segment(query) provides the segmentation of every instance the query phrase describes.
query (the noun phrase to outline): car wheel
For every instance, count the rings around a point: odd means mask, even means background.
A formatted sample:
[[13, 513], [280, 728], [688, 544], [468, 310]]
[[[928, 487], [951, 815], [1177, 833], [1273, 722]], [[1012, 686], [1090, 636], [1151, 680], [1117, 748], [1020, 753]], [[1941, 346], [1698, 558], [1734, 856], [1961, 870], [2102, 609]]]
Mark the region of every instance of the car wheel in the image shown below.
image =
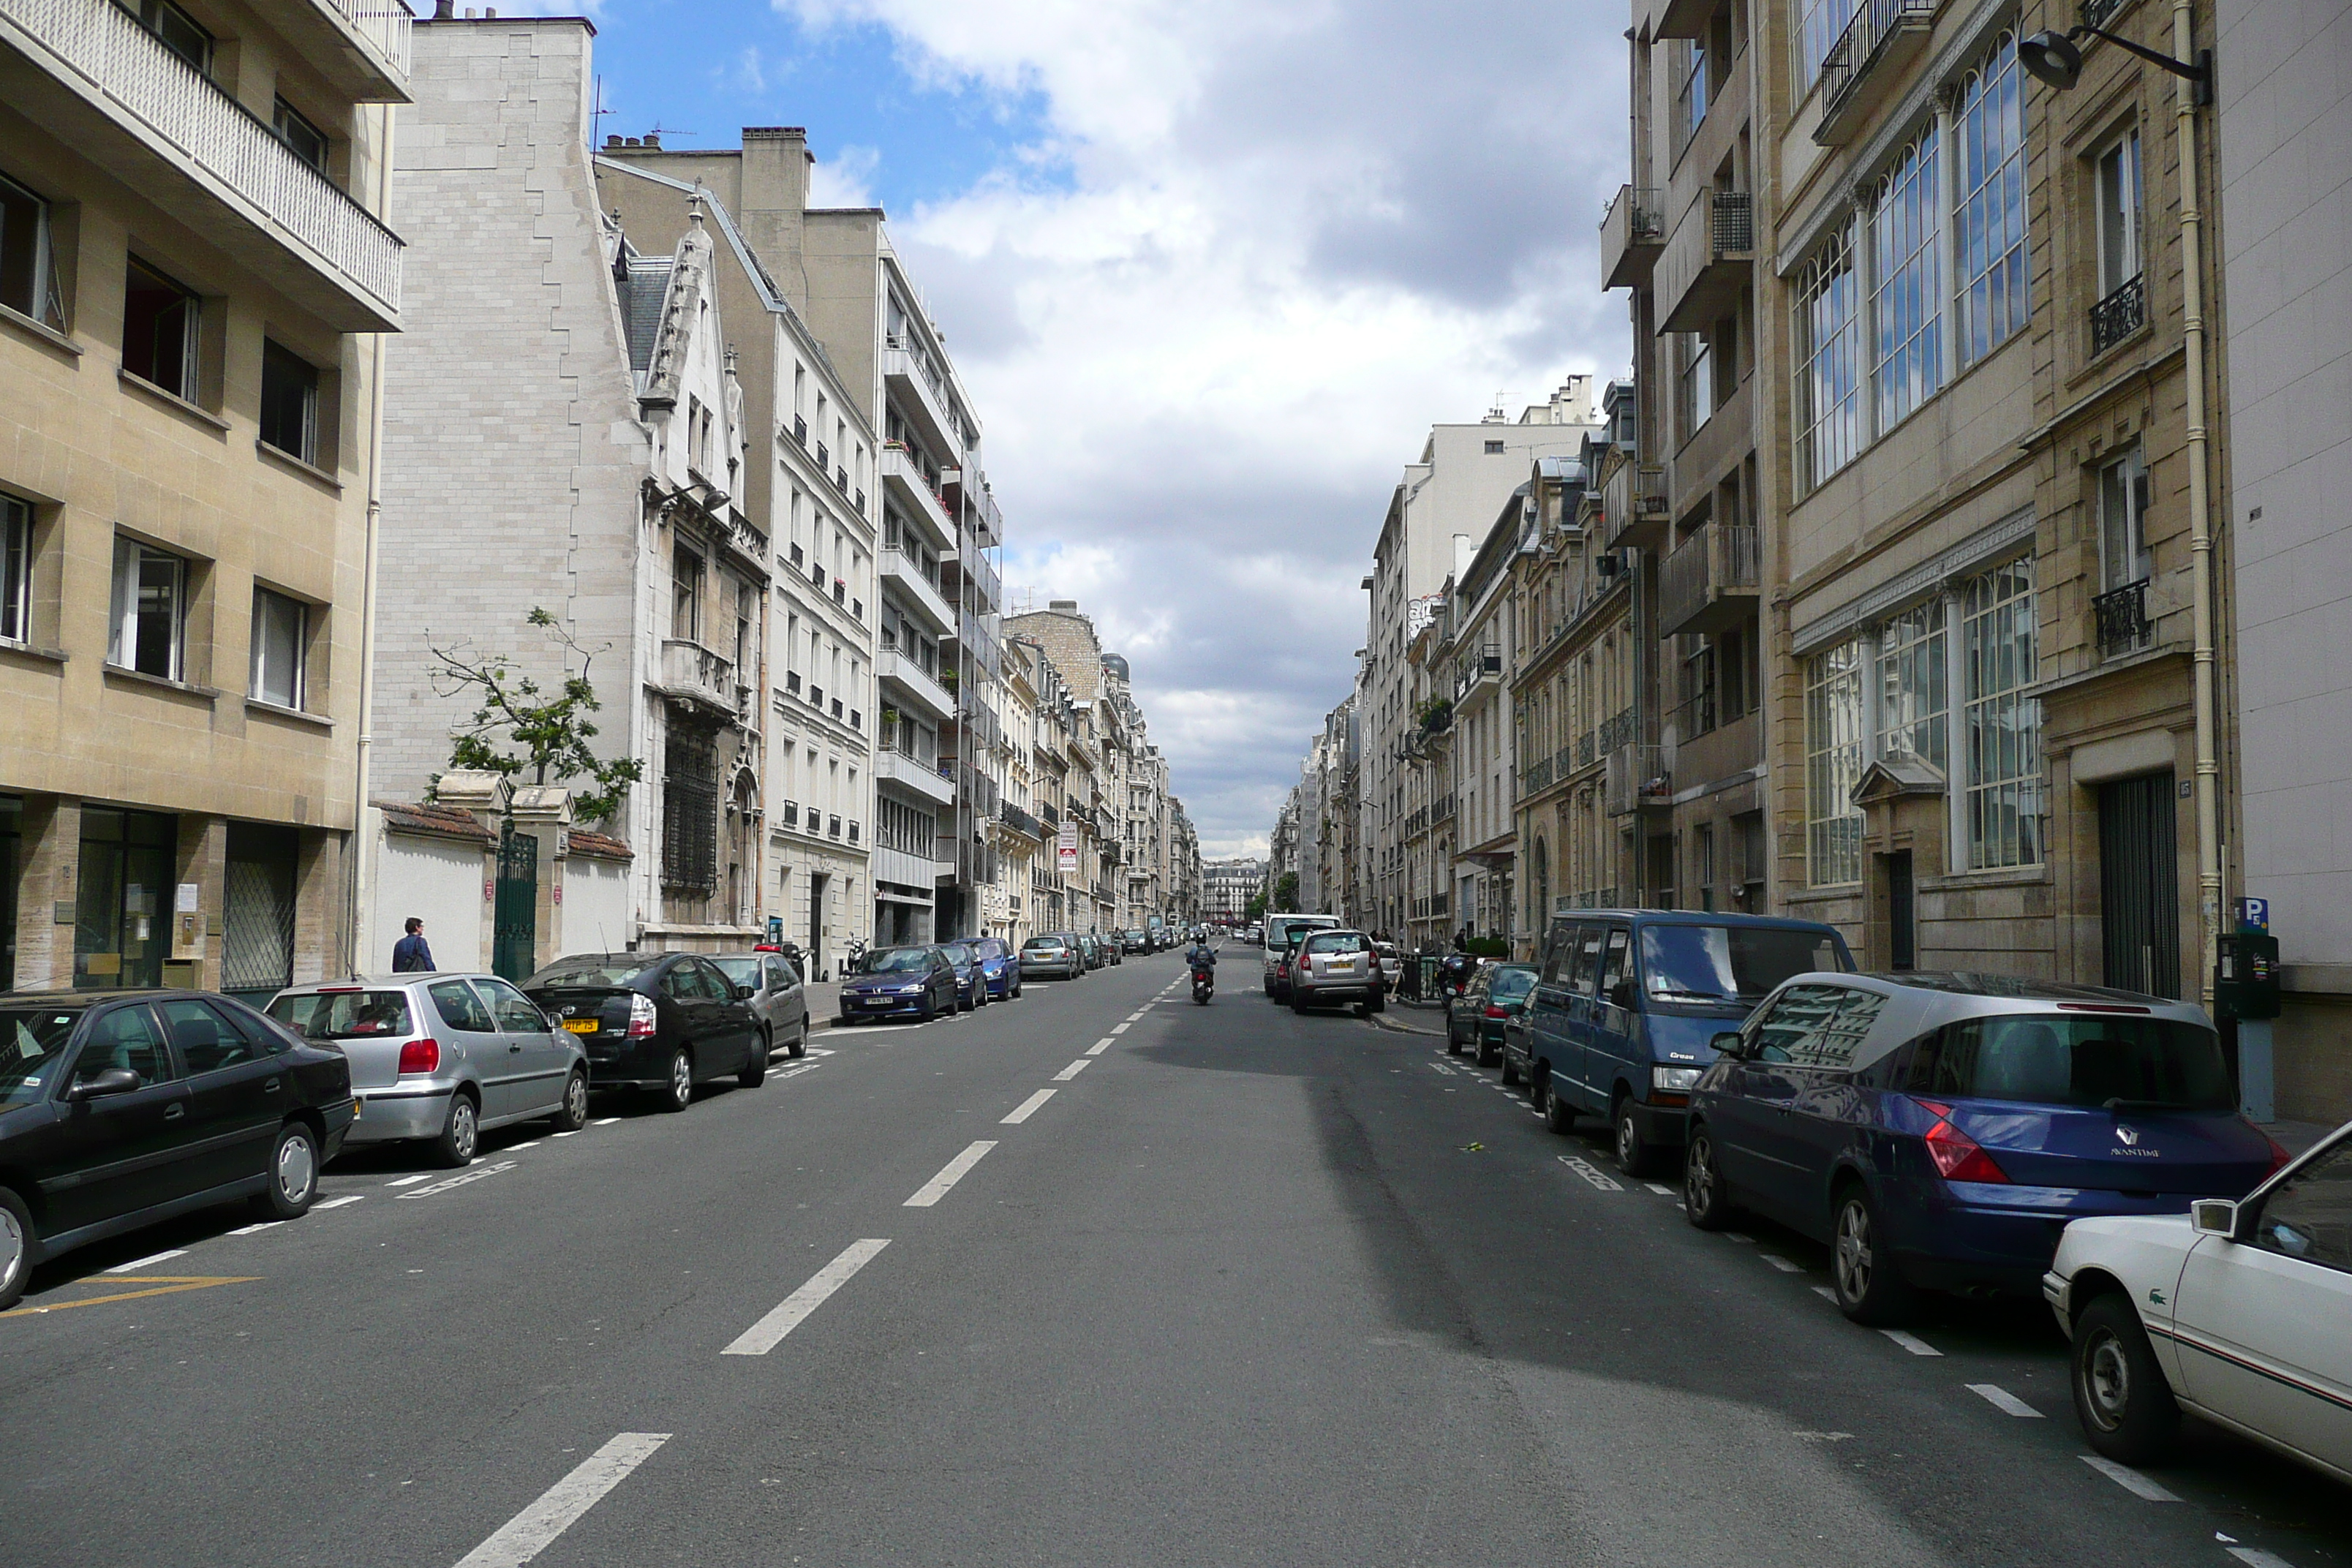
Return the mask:
[[1719, 1232], [1729, 1225], [1733, 1210], [1716, 1158], [1711, 1131], [1701, 1123], [1691, 1131], [1685, 1164], [1684, 1195], [1686, 1218], [1696, 1228]]
[[0, 1188], [0, 1311], [15, 1305], [22, 1295], [29, 1275], [36, 1234], [27, 1208], [16, 1193], [5, 1188]]
[[1449, 1024], [1446, 1033], [1446, 1051], [1449, 1056], [1460, 1056], [1464, 1047]]
[[1360, 1002], [1354, 1005], [1352, 1010], [1356, 1017], [1361, 1020], [1369, 1021], [1371, 1010], [1370, 1002]]
[[453, 1094], [444, 1130], [432, 1145], [438, 1164], [451, 1168], [462, 1168], [472, 1164], [478, 1149], [479, 1129], [479, 1108], [467, 1091], [460, 1090]]
[[681, 1046], [674, 1051], [668, 1066], [667, 1079], [661, 1094], [660, 1108], [667, 1112], [683, 1112], [690, 1104], [694, 1081], [691, 1059], [687, 1049]]
[[1368, 1003], [1367, 1009], [1369, 1013], [1381, 1014], [1385, 1013], [1385, 991], [1376, 991]]
[[1012, 998], [1018, 999], [1021, 994], [1022, 985], [1021, 982], [1015, 982], [1012, 987], [1009, 994]]
[[[1521, 1079], [1520, 1071], [1506, 1051], [1500, 1066], [1501, 1083], [1507, 1087], [1517, 1085]], [[1533, 1068], [1531, 1063], [1528, 1073], [1531, 1083], [1534, 1079]]]
[[918, 1013], [917, 1018], [918, 1024], [927, 1024], [934, 1021], [938, 1015], [936, 1005], [929, 993], [926, 993], [923, 1002]]
[[1500, 1048], [1498, 1044], [1490, 1044], [1482, 1030], [1475, 1037], [1476, 1043], [1475, 1065], [1482, 1068], [1495, 1066], [1500, 1059]]
[[587, 1075], [584, 1070], [576, 1070], [569, 1076], [559, 1107], [551, 1119], [554, 1130], [560, 1131], [577, 1131], [584, 1126], [588, 1119], [589, 1093]]
[[2082, 1428], [2093, 1447], [2108, 1458], [2130, 1465], [2142, 1465], [2163, 1458], [2172, 1446], [2180, 1426], [2180, 1411], [2129, 1299], [2117, 1290], [2096, 1297], [2075, 1319], [2071, 1358], [2074, 1401]]
[[291, 1121], [281, 1127], [270, 1155], [267, 1185], [253, 1205], [272, 1219], [288, 1220], [305, 1215], [315, 1200], [320, 1163], [319, 1136], [307, 1123]]
[[1540, 1103], [1547, 1128], [1556, 1134], [1568, 1134], [1573, 1128], [1577, 1113], [1558, 1089], [1556, 1077], [1548, 1074], [1544, 1081]]
[[1295, 1015], [1305, 1016], [1308, 1010], [1307, 995], [1294, 986], [1290, 995], [1289, 1004]]
[[757, 1088], [764, 1082], [772, 1048], [772, 1037], [764, 1026], [755, 1037], [751, 1053], [737, 1076], [738, 1086], [746, 1089]]
[[1647, 1141], [1643, 1137], [1634, 1116], [1630, 1097], [1621, 1096], [1612, 1109], [1613, 1151], [1614, 1163], [1622, 1173], [1635, 1178], [1646, 1175], [1653, 1163], [1653, 1152]]
[[1902, 1276], [1866, 1191], [1857, 1184], [1848, 1183], [1836, 1197], [1832, 1264], [1833, 1288], [1839, 1307], [1851, 1321], [1874, 1327], [1893, 1325], [1908, 1316], [1913, 1301], [1913, 1290]]
[[811, 1021], [804, 1016], [799, 1025], [795, 1035], [788, 1048], [788, 1058], [798, 1059], [805, 1057], [811, 1030]]

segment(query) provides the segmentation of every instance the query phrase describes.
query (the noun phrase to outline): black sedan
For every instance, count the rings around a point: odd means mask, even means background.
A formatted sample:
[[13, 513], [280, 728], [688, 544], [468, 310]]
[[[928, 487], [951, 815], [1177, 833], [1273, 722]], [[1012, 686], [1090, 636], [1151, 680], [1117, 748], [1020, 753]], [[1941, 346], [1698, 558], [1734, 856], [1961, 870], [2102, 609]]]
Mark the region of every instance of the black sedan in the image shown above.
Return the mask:
[[839, 1023], [845, 1025], [867, 1018], [908, 1017], [926, 1024], [942, 1014], [953, 1015], [960, 1007], [957, 969], [941, 946], [925, 944], [879, 948], [866, 952], [857, 971], [844, 978], [839, 990]]
[[593, 1088], [652, 1089], [665, 1111], [687, 1110], [696, 1082], [730, 1076], [745, 1088], [763, 1082], [769, 1058], [749, 988], [734, 984], [709, 960], [689, 953], [618, 953], [573, 955], [558, 960], [522, 984], [522, 991], [583, 1041]]
[[318, 1172], [340, 1147], [354, 1117], [349, 1068], [341, 1052], [308, 1043], [237, 1002], [193, 991], [0, 994], [0, 1310], [20, 1297], [31, 1268], [73, 1248], [200, 1208], [247, 1199], [273, 1219], [305, 1214], [316, 1196]]

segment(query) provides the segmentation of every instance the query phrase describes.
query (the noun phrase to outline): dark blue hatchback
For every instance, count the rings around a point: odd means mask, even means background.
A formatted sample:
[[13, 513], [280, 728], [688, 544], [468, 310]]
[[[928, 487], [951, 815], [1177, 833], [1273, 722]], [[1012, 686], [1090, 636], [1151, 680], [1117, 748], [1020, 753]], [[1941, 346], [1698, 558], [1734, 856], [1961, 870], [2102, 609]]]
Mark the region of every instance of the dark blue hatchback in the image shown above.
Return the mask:
[[1694, 1226], [1721, 1229], [1739, 1208], [1755, 1211], [1830, 1245], [1837, 1302], [1854, 1321], [1883, 1325], [1905, 1315], [1918, 1287], [1990, 1295], [2037, 1291], [2067, 1222], [2085, 1216], [2184, 1213], [2195, 1197], [2242, 1197], [2286, 1159], [2284, 1151], [2238, 1114], [2219, 1038], [2194, 1005], [2110, 990], [1978, 974], [1817, 975], [1796, 976], [1763, 1002], [1738, 1030], [1717, 1037], [1717, 1058], [1694, 1088], [1685, 1173], [1685, 1209]]

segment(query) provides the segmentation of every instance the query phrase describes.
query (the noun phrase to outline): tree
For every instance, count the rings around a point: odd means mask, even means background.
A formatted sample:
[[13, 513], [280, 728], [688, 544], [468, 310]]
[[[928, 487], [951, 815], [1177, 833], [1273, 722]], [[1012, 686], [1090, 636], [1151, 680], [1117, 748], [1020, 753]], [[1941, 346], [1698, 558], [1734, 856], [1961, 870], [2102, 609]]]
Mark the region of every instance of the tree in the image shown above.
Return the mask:
[[1297, 872], [1286, 872], [1277, 881], [1273, 901], [1282, 911], [1297, 911], [1299, 890], [1299, 878]]
[[542, 628], [563, 653], [567, 672], [575, 656], [579, 670], [565, 675], [559, 691], [550, 695], [530, 677], [518, 675], [505, 656], [474, 654], [464, 638], [447, 647], [430, 647], [436, 693], [446, 698], [471, 691], [480, 704], [457, 733], [448, 771], [485, 771], [512, 778], [528, 772], [535, 784], [592, 780], [593, 792], [575, 791], [572, 801], [576, 820], [602, 823], [616, 816], [631, 784], [643, 779], [643, 763], [635, 759], [599, 761], [589, 743], [600, 731], [587, 716], [600, 709], [588, 672], [593, 656], [604, 648], [586, 649], [543, 608], [532, 608], [526, 624]]
[[1267, 900], [1265, 894], [1260, 893], [1252, 896], [1245, 903], [1242, 915], [1246, 921], [1255, 922], [1263, 919], [1267, 908]]

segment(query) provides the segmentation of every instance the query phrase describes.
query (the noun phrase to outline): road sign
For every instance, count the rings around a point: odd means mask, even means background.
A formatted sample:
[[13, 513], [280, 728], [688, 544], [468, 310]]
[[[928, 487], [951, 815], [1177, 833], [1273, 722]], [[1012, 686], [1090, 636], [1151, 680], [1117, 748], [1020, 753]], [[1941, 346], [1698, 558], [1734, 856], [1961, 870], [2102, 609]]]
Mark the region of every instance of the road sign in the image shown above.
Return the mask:
[[2237, 925], [2241, 930], [2268, 931], [2268, 901], [2266, 898], [2242, 897], [2237, 900]]

